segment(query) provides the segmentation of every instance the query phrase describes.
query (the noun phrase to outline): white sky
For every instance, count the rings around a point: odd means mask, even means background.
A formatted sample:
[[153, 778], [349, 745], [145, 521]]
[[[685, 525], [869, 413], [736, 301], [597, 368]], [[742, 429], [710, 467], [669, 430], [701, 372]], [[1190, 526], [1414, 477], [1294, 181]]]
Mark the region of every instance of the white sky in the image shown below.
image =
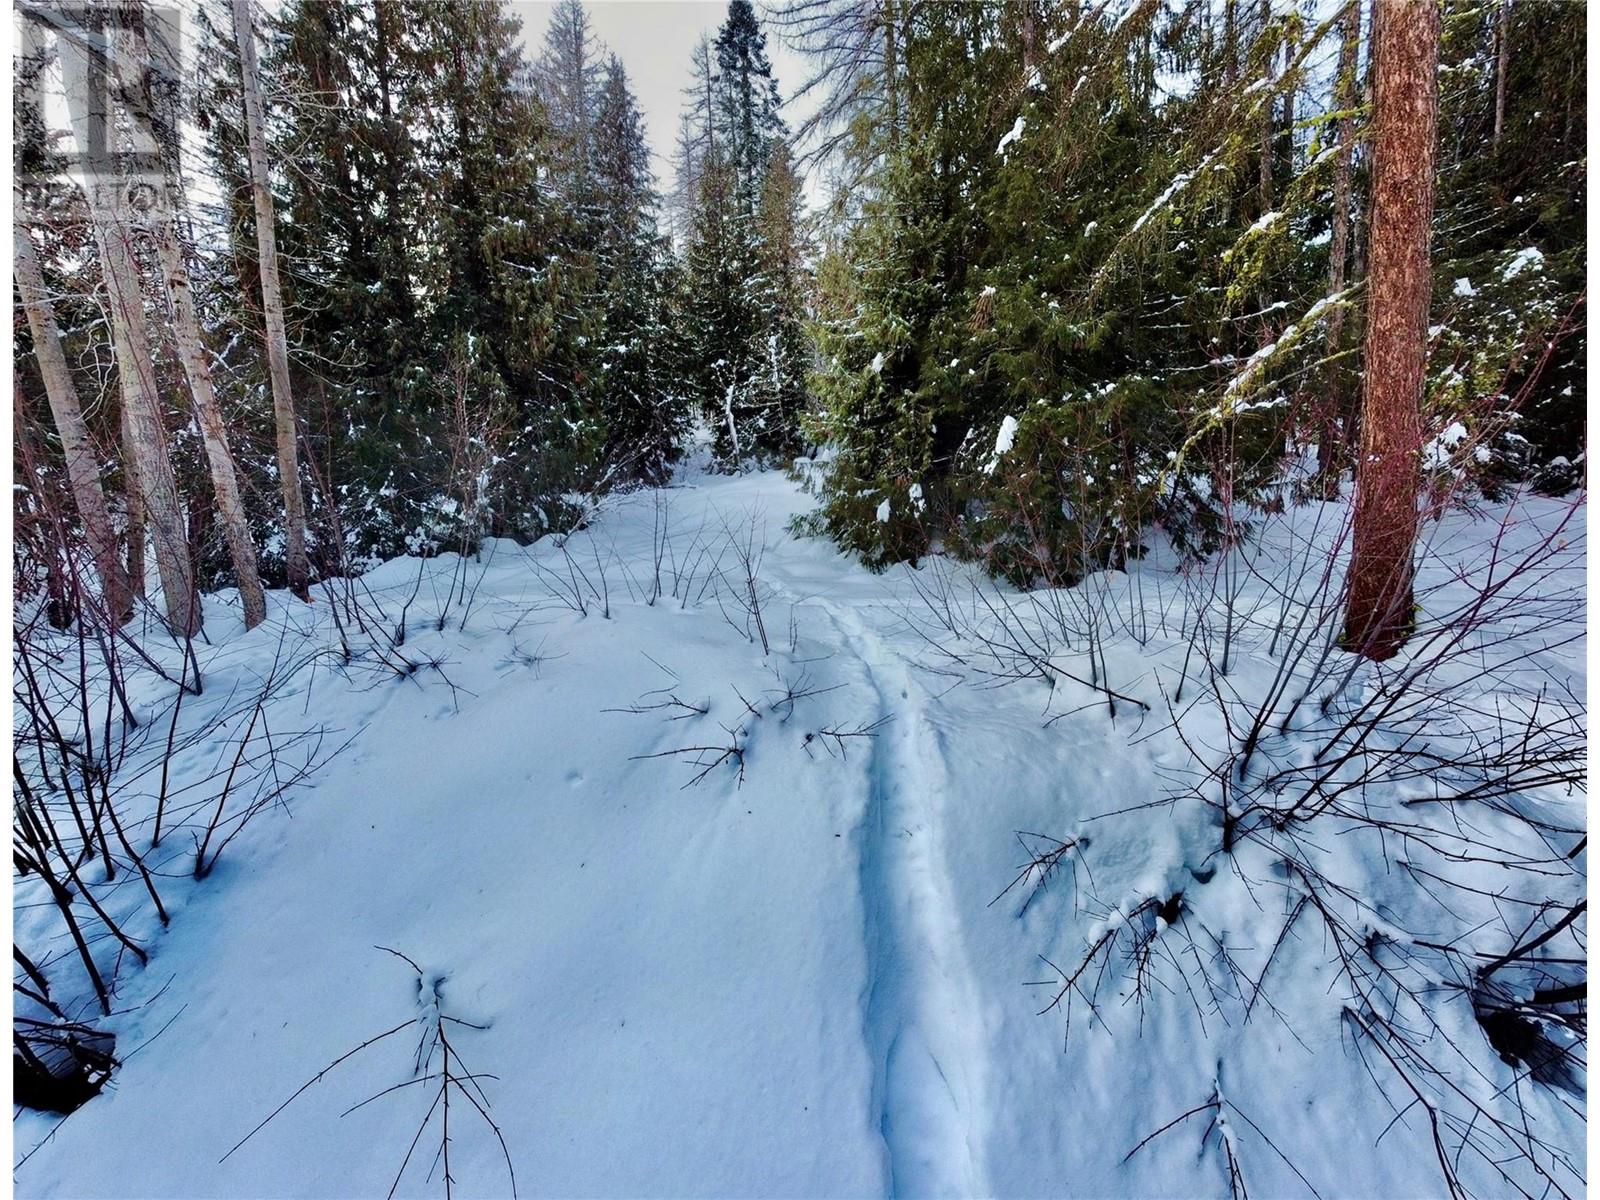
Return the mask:
[[[658, 184], [665, 192], [671, 185], [670, 159], [682, 107], [682, 89], [688, 81], [691, 54], [702, 33], [714, 38], [727, 13], [726, 0], [584, 0], [595, 35], [622, 60], [640, 104], [655, 161]], [[511, 0], [510, 7], [523, 22], [524, 41], [530, 61], [537, 59], [555, 0]], [[795, 92], [805, 77], [806, 65], [803, 57], [785, 48], [771, 28], [767, 30], [767, 49], [783, 97]], [[793, 112], [784, 112], [791, 126], [798, 123]]]

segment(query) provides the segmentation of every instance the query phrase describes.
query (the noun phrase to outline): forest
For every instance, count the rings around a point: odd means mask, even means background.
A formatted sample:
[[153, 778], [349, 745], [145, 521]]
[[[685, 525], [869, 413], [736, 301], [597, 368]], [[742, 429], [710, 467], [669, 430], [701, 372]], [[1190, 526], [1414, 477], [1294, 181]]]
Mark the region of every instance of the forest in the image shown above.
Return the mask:
[[[1586, 1191], [1586, 6], [1562, 0], [148, 0], [25, 0], [13, 9], [13, 996], [15, 1189], [26, 1196], [683, 1195], [1577, 1197]], [[697, 31], [669, 121], [640, 82], [654, 33]], [[595, 27], [619, 11], [638, 31], [608, 47]]]

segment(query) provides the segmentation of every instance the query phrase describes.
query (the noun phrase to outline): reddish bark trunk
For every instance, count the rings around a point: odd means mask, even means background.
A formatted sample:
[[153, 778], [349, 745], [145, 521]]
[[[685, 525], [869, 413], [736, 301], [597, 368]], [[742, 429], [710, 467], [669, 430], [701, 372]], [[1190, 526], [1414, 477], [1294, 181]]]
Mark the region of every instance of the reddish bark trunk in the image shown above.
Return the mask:
[[1419, 526], [1421, 411], [1431, 279], [1429, 244], [1434, 199], [1439, 21], [1436, 5], [1405, 0], [1377, 0], [1370, 263], [1361, 440], [1344, 638], [1345, 646], [1378, 661], [1394, 656], [1414, 628], [1413, 557]]

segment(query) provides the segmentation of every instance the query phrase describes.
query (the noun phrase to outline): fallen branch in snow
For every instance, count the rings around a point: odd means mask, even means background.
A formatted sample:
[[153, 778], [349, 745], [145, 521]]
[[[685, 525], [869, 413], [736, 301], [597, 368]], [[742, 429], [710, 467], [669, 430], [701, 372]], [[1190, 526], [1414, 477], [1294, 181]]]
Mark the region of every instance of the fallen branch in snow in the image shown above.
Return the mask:
[[872, 739], [876, 737], [879, 730], [892, 720], [892, 716], [886, 715], [868, 723], [860, 723], [850, 728], [838, 727], [821, 729], [814, 734], [808, 733], [803, 740], [802, 745], [810, 755], [810, 745], [814, 740], [820, 741], [831, 757], [836, 751], [840, 758], [847, 758], [847, 741], [855, 739]]
[[451, 1026], [482, 1031], [488, 1027], [443, 1012], [442, 1003], [443, 974], [426, 971], [414, 960], [400, 951], [381, 946], [375, 948], [405, 962], [416, 972], [417, 1014], [336, 1057], [293, 1092], [217, 1161], [225, 1162], [310, 1088], [365, 1051], [405, 1031], [416, 1029], [419, 1035], [410, 1077], [380, 1090], [347, 1107], [338, 1115], [342, 1118], [378, 1100], [419, 1085], [438, 1084], [433, 1099], [408, 1147], [386, 1196], [393, 1197], [405, 1175], [417, 1147], [438, 1112], [441, 1137], [434, 1164], [442, 1164], [445, 1200], [453, 1196], [456, 1182], [451, 1170], [450, 1155], [451, 1136], [450, 1123], [451, 1096], [464, 1098], [494, 1135], [506, 1167], [512, 1198], [517, 1195], [514, 1165], [502, 1131], [489, 1114], [490, 1104], [480, 1082], [499, 1078], [491, 1074], [473, 1072], [465, 1065], [448, 1032]]
[[1065, 862], [1073, 867], [1074, 888], [1076, 893], [1076, 859], [1067, 857], [1074, 851], [1090, 845], [1087, 837], [1063, 841], [1044, 834], [1016, 831], [1016, 838], [1029, 858], [1012, 881], [988, 903], [990, 908], [1019, 886], [1024, 889], [1023, 899], [1016, 914], [1019, 918], [1024, 915], [1038, 894], [1046, 888], [1050, 880]]
[[643, 700], [627, 707], [601, 709], [607, 713], [623, 713], [637, 715], [653, 712], [669, 712], [668, 720], [682, 720], [695, 716], [703, 716], [709, 712], [709, 702], [693, 703], [684, 700], [668, 689], [657, 689], [644, 694], [644, 698], [661, 697], [647, 701]]
[[689, 759], [689, 765], [702, 768], [697, 774], [682, 786], [686, 789], [701, 782], [716, 768], [727, 762], [731, 762], [737, 765], [736, 786], [742, 786], [745, 778], [745, 742], [740, 739], [747, 737], [747, 731], [743, 727], [736, 729], [723, 726], [730, 740], [728, 745], [701, 745], [684, 747], [647, 754], [630, 756], [630, 761], [683, 757]]

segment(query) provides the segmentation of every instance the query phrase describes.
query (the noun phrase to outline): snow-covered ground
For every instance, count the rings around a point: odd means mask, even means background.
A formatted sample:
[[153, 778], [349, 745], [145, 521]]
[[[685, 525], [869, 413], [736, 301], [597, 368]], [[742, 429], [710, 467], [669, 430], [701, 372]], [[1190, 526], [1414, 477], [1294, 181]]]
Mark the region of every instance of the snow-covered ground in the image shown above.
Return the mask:
[[[160, 934], [146, 916], [151, 962], [119, 974], [112, 1027], [125, 1060], [105, 1093], [66, 1119], [25, 1111], [15, 1121], [18, 1193], [30, 1196], [369, 1196], [443, 1191], [440, 1062], [475, 1078], [448, 1092], [448, 1169], [456, 1195], [509, 1195], [540, 1196], [1228, 1196], [1234, 1169], [1251, 1196], [1447, 1195], [1425, 1105], [1415, 1105], [1342, 1009], [1355, 1004], [1326, 930], [1293, 906], [1292, 868], [1219, 850], [1216, 813], [1199, 801], [1157, 804], [1194, 785], [1196, 756], [1225, 741], [1222, 698], [1270, 691], [1278, 647], [1304, 598], [1265, 564], [1292, 562], [1341, 518], [1339, 504], [1291, 509], [1249, 571], [1182, 571], [1159, 555], [1071, 592], [1077, 640], [1006, 651], [1000, 631], [1048, 626], [1047, 608], [940, 560], [879, 575], [785, 527], [812, 500], [782, 473], [685, 477], [676, 487], [615, 497], [567, 545], [490, 543], [479, 562], [395, 560], [366, 577], [364, 603], [392, 626], [409, 596], [404, 677], [360, 651], [346, 663], [329, 596], [309, 606], [275, 594], [268, 624], [244, 635], [222, 597], [208, 607], [205, 689], [184, 722], [255, 690], [273, 661], [306, 662], [267, 706], [274, 729], [325, 729], [326, 766], [243, 829], [202, 883], [185, 883], [195, 844], [182, 830], [161, 843], [174, 919]], [[1572, 1156], [1573, 1173], [1544, 1158], [1553, 1196], [1581, 1189], [1583, 1096], [1531, 1083], [1496, 1056], [1457, 995], [1435, 1011], [1463, 1066], [1450, 1080], [1479, 1099], [1516, 1086], [1544, 1141]], [[1403, 904], [1395, 861], [1425, 855], [1402, 838], [1383, 851], [1334, 825], [1306, 837], [1371, 907], [1370, 934]], [[1449, 515], [1434, 537], [1429, 563], [1465, 563], [1498, 525], [1496, 513]], [[1583, 644], [1548, 639], [1533, 655], [1583, 695]], [[1202, 686], [1198, 645], [1220, 647], [1228, 593], [1237, 596], [1227, 675]], [[1526, 539], [1570, 516], [1563, 502], [1527, 499], [1511, 527]], [[1582, 580], [1582, 513], [1548, 577]], [[744, 547], [752, 550], [760, 629], [741, 603]], [[1141, 990], [1123, 930], [1147, 934], [1148, 984]], [[237, 724], [185, 752], [208, 772]], [[325, 1067], [388, 1030], [309, 1087], [230, 1154], [233, 1147]], [[1458, 1169], [1480, 1194], [1498, 1194], [1470, 1149]], [[50, 912], [22, 904], [18, 936], [43, 935]], [[1091, 967], [1070, 996], [1041, 1015], [1086, 953]], [[1217, 615], [1203, 633], [1188, 612], [1203, 589]], [[1582, 825], [1582, 795], [1540, 802]], [[1509, 949], [1527, 914], [1512, 913], [1497, 934]], [[159, 729], [171, 688], [144, 697]], [[1006, 890], [1034, 855], [1069, 846]]]

